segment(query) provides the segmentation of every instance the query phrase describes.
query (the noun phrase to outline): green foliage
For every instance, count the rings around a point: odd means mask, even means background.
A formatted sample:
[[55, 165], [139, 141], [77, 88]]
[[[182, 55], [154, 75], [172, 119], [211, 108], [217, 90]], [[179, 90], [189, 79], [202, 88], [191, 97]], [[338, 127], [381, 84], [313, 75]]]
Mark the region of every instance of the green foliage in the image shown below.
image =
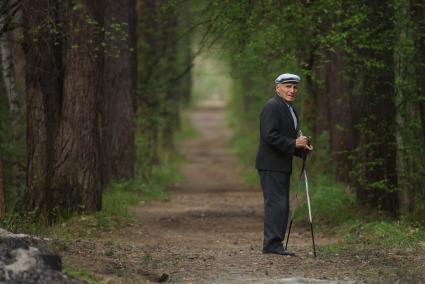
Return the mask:
[[[338, 227], [350, 220], [352, 220], [358, 217], [358, 206], [355, 200], [355, 197], [348, 187], [338, 183], [330, 177], [326, 175], [316, 175], [314, 171], [309, 171], [309, 183], [313, 217], [318, 223], [327, 228]], [[307, 212], [307, 205], [305, 199], [305, 189], [304, 180], [301, 180], [301, 184], [298, 184], [298, 177], [296, 177], [297, 180], [292, 179], [292, 189], [291, 193], [294, 197], [297, 191], [302, 203], [300, 207], [296, 209], [296, 216], [297, 220], [306, 220]]]
[[179, 170], [180, 159], [174, 159], [171, 155], [162, 161], [161, 165], [153, 166], [149, 178], [138, 177], [130, 181], [115, 181], [104, 192], [102, 197], [103, 199], [102, 210], [98, 213], [79, 215], [81, 214], [64, 215], [59, 217], [53, 227], [47, 226], [33, 214], [20, 212], [16, 213], [11, 212], [1, 219], [1, 227], [14, 232], [23, 232], [31, 234], [43, 234], [60, 236], [62, 238], [87, 237], [96, 237], [98, 231], [109, 231], [124, 224], [133, 217], [132, 216], [128, 207], [137, 205], [140, 201], [148, 201], [159, 198], [166, 199], [167, 197], [166, 187], [181, 178]]
[[[232, 123], [236, 129], [235, 143], [237, 152], [244, 153], [245, 163], [252, 164], [255, 153], [250, 143], [256, 143], [252, 133], [257, 126], [257, 117], [262, 105], [273, 93], [273, 79], [282, 72], [300, 73], [303, 77], [296, 106], [301, 119], [303, 132], [312, 135], [316, 151], [311, 160], [312, 168], [323, 173], [336, 173], [339, 179], [343, 168], [343, 180], [356, 190], [361, 202], [398, 214], [399, 193], [403, 197], [402, 212], [424, 215], [424, 163], [416, 159], [423, 152], [424, 130], [424, 95], [425, 85], [418, 75], [425, 71], [424, 25], [425, 5], [419, 1], [338, 1], [330, 0], [286, 2], [266, 1], [247, 1], [210, 1], [206, 4], [195, 6], [202, 18], [213, 21], [203, 26], [204, 33], [213, 41], [215, 36], [219, 35], [219, 43], [226, 51], [234, 86], [231, 98]], [[345, 148], [335, 150], [337, 132], [350, 135], [350, 140], [340, 141], [346, 144]], [[345, 96], [338, 95], [334, 104], [328, 93], [332, 87]], [[336, 157], [349, 156], [342, 168]], [[338, 121], [340, 114], [348, 117], [342, 125]], [[332, 110], [345, 105], [344, 113]]]
[[190, 118], [190, 113], [187, 111], [183, 111], [181, 114], [181, 126], [178, 132], [176, 133], [175, 138], [175, 144], [178, 145], [184, 141], [184, 140], [191, 139], [199, 137], [199, 133], [197, 129], [196, 129], [191, 125]]
[[238, 127], [240, 125], [238, 119], [236, 115], [232, 113], [228, 117], [228, 122], [230, 126], [234, 129], [234, 133], [231, 140], [232, 147], [234, 152], [239, 158], [242, 162], [244, 167], [242, 174], [245, 181], [248, 185], [258, 185], [258, 175], [256, 169], [254, 168], [255, 160], [255, 156], [258, 137], [257, 133], [253, 132], [244, 131], [243, 129]]
[[106, 216], [110, 216], [129, 217], [128, 206], [133, 206], [137, 204], [141, 197], [140, 184], [135, 181], [117, 181], [112, 183], [109, 187], [104, 193], [102, 197], [102, 209], [101, 214]]
[[386, 248], [399, 248], [403, 249], [414, 248], [420, 244], [420, 242], [425, 242], [425, 232], [423, 228], [417, 225], [403, 221], [374, 221], [376, 222], [365, 223], [361, 224], [357, 223], [350, 226], [350, 234], [347, 235], [347, 241], [350, 243], [365, 243], [369, 244], [373, 243], [374, 245]]
[[[337, 182], [328, 176], [324, 175], [313, 175], [310, 180], [310, 190], [313, 220], [316, 230], [321, 233], [327, 235], [336, 235], [341, 239], [338, 243], [322, 246], [319, 248], [327, 253], [336, 253], [345, 250], [354, 251], [358, 251], [374, 249], [386, 249], [406, 251], [420, 247], [425, 243], [425, 230], [422, 224], [404, 218], [399, 220], [393, 220], [387, 216], [374, 210], [362, 208], [357, 202], [354, 195], [349, 187]], [[296, 210], [295, 222], [298, 224], [308, 221], [308, 214], [304, 191], [304, 183], [297, 190], [296, 183], [292, 182], [292, 196], [295, 196], [295, 191], [298, 190], [301, 204]]]
[[331, 254], [343, 251], [350, 251], [354, 250], [358, 252], [372, 250], [388, 250], [406, 252], [420, 248], [423, 248], [425, 243], [425, 230], [421, 225], [410, 222], [404, 220], [396, 221], [387, 220], [383, 221], [372, 221], [366, 222], [365, 220], [358, 219], [348, 222], [343, 226], [339, 227], [338, 234], [343, 238], [337, 243], [323, 246], [322, 248], [325, 253], [329, 253]]
[[90, 284], [100, 283], [103, 279], [103, 278], [90, 272], [82, 267], [78, 267], [66, 266], [63, 270], [64, 272], [72, 277], [86, 282]]

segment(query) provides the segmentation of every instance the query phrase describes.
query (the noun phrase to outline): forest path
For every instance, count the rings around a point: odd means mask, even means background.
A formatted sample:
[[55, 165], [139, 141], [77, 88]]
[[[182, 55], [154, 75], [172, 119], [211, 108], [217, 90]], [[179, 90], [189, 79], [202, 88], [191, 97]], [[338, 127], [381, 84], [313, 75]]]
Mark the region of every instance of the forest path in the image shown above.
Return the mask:
[[[95, 238], [73, 240], [62, 253], [65, 266], [83, 268], [101, 277], [94, 283], [146, 283], [161, 280], [173, 283], [338, 283], [346, 282], [389, 283], [418, 283], [424, 269], [425, 257], [423, 253], [388, 251], [373, 248], [365, 250], [339, 250], [333, 253], [323, 251], [323, 245], [336, 242], [336, 238], [323, 237], [317, 231], [316, 238], [318, 258], [311, 256], [311, 241], [309, 229], [305, 222], [295, 222], [289, 249], [297, 253], [298, 257], [285, 257], [277, 255], [265, 255], [261, 254], [263, 206], [262, 194], [259, 188], [250, 188], [243, 183], [240, 173], [241, 167], [237, 157], [233, 156], [229, 143], [231, 132], [225, 125], [225, 109], [218, 107], [201, 107], [191, 112], [192, 125], [198, 130], [199, 135], [182, 143], [178, 148], [185, 160], [182, 168], [184, 179], [170, 188], [170, 198], [139, 204], [131, 209], [136, 218], [125, 225], [119, 225], [119, 230], [97, 233]], [[91, 227], [82, 229], [89, 232]]]

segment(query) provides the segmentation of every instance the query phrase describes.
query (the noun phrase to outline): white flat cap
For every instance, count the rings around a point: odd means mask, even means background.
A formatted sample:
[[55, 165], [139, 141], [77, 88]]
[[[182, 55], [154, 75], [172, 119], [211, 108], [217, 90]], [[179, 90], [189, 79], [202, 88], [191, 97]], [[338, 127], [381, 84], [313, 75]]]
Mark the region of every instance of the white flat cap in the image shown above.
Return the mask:
[[286, 73], [279, 75], [275, 80], [275, 84], [293, 83], [299, 83], [301, 79], [300, 78], [298, 75], [287, 73]]

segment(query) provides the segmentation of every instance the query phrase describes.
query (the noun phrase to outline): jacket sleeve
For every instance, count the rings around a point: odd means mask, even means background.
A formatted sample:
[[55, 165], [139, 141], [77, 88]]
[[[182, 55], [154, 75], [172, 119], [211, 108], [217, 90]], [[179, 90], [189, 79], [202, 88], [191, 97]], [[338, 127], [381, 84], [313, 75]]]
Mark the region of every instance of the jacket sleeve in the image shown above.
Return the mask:
[[304, 155], [305, 154], [304, 149], [302, 149], [296, 148], [294, 154], [296, 156], [302, 158]]
[[286, 136], [279, 131], [278, 119], [279, 115], [281, 115], [277, 109], [276, 105], [270, 104], [266, 104], [263, 109], [260, 115], [260, 133], [261, 137], [268, 145], [285, 153], [290, 155], [294, 155], [295, 151], [295, 139]]

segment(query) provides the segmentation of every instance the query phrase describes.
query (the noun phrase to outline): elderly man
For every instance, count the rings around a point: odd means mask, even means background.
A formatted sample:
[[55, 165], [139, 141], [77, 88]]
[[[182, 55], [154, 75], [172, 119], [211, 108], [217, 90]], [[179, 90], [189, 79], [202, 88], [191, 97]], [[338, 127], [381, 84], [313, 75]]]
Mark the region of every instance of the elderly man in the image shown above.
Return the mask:
[[259, 174], [263, 191], [265, 215], [264, 218], [264, 230], [263, 253], [272, 253], [282, 255], [294, 256], [295, 254], [285, 250], [282, 243], [285, 237], [288, 220], [289, 210], [289, 197], [290, 175], [292, 171], [292, 160], [294, 155], [301, 157], [306, 151], [311, 151], [312, 147], [308, 145], [308, 140], [306, 136], [298, 136], [299, 122], [298, 117], [292, 105], [296, 98], [298, 85], [300, 81], [300, 77], [296, 75], [286, 73], [278, 76], [275, 81], [276, 95], [269, 99], [262, 109], [260, 116], [260, 141], [256, 159], [256, 168]]

